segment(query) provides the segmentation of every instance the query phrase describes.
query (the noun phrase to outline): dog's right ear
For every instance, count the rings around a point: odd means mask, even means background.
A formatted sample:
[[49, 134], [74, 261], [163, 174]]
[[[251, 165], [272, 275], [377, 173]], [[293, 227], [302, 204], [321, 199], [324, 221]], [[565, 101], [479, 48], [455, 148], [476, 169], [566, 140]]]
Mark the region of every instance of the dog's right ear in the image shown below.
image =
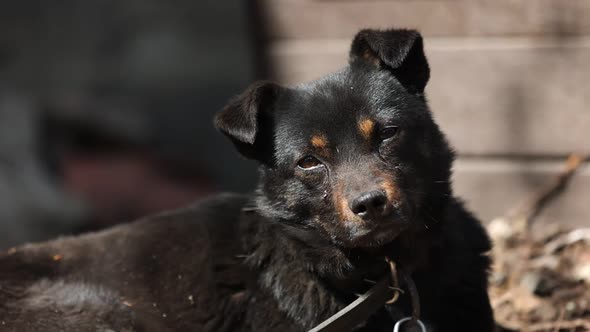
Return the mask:
[[215, 117], [214, 121], [215, 127], [230, 139], [240, 153], [247, 158], [265, 162], [268, 160], [268, 154], [272, 151], [269, 146], [272, 142], [270, 137], [262, 138], [264, 133], [268, 133], [270, 128], [264, 128], [269, 119], [270, 112], [278, 95], [282, 88], [275, 83], [263, 81], [254, 83], [241, 94], [231, 99], [225, 107]]
[[379, 30], [365, 29], [357, 33], [352, 42], [350, 53], [350, 62], [364, 62], [380, 68], [387, 68], [409, 92], [421, 94], [423, 93], [430, 75], [430, 71], [423, 47], [423, 42], [421, 34], [415, 30], [401, 29]]

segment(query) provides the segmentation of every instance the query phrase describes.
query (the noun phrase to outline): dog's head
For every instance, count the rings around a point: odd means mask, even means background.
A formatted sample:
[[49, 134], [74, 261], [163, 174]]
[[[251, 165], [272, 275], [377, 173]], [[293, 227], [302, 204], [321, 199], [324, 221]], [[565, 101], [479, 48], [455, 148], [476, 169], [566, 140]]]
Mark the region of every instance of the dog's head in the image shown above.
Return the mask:
[[340, 247], [378, 247], [391, 241], [407, 228], [422, 229], [437, 221], [431, 216], [439, 215], [450, 192], [449, 180], [452, 154], [443, 136], [432, 119], [423, 93], [430, 74], [420, 34], [412, 30], [362, 30], [352, 41], [349, 65], [342, 70], [309, 83], [290, 88], [267, 82], [256, 83], [230, 102], [215, 118], [216, 127], [231, 139], [241, 154], [260, 163], [261, 179], [257, 204], [262, 213], [296, 227], [320, 234]]

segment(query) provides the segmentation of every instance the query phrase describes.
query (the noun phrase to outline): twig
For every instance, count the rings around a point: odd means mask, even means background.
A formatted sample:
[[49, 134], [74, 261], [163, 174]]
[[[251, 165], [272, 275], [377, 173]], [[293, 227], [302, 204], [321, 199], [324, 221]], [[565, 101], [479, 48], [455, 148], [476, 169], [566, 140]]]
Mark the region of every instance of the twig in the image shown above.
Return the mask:
[[522, 231], [526, 230], [532, 221], [542, 210], [548, 203], [564, 190], [572, 176], [582, 163], [584, 159], [579, 155], [575, 154], [571, 154], [568, 158], [565, 164], [565, 169], [554, 178], [552, 182], [546, 185], [507, 214], [507, 220], [515, 220], [523, 222], [523, 227]]
[[588, 331], [590, 331], [590, 320], [586, 319], [573, 319], [575, 320], [566, 321], [548, 322], [533, 324], [522, 330], [528, 332], [536, 332], [540, 331], [551, 330], [558, 326], [560, 330], [565, 330], [563, 329], [570, 330], [580, 328], [584, 328]]
[[590, 243], [590, 228], [580, 228], [561, 235], [547, 243], [544, 249], [545, 253], [551, 255], [565, 247], [573, 244], [580, 241], [585, 241]]
[[564, 321], [565, 313], [565, 308], [561, 307], [560, 310], [559, 316], [555, 325], [553, 329], [553, 332], [559, 332], [559, 331], [561, 328]]

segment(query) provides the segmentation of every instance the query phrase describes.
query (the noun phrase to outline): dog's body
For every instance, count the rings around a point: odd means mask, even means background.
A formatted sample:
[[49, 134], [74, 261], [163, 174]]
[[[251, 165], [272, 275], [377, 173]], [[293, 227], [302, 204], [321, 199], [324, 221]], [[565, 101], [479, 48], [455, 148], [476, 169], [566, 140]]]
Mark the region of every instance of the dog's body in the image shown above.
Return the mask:
[[221, 195], [182, 210], [154, 217], [94, 234], [60, 239], [46, 244], [25, 246], [2, 256], [0, 299], [0, 331], [242, 331], [264, 330], [268, 326], [292, 326], [283, 315], [267, 316], [261, 313], [276, 306], [265, 292], [257, 290], [255, 276], [244, 263], [240, 226], [247, 228], [247, 220], [240, 217], [246, 198], [236, 195]]
[[[89, 235], [19, 248], [0, 257], [0, 330], [54, 330], [305, 331], [333, 315], [371, 286], [366, 280], [377, 280], [389, 273], [385, 258], [395, 261], [414, 280], [420, 296], [421, 317], [432, 331], [493, 331], [493, 319], [486, 290], [490, 243], [482, 227], [453, 196], [449, 181], [453, 154], [432, 118], [422, 93], [430, 74], [418, 32], [408, 30], [370, 31], [361, 31], [353, 41], [350, 66], [320, 80], [291, 89], [264, 82], [256, 84], [232, 101], [216, 118], [216, 126], [230, 138], [242, 155], [260, 162], [261, 178], [258, 190], [250, 197], [223, 195], [198, 204], [192, 208]], [[409, 315], [412, 309], [408, 295], [402, 295], [396, 304], [384, 306], [365, 322], [359, 322], [357, 330], [390, 332], [396, 320]]]

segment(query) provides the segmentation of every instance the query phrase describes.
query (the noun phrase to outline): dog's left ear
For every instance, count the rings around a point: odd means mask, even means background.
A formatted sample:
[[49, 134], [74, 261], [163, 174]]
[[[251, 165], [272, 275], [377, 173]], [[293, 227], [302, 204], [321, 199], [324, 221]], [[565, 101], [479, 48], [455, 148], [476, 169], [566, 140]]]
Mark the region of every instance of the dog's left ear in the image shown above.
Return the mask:
[[351, 64], [355, 62], [360, 61], [378, 66], [390, 70], [402, 85], [411, 93], [415, 93], [422, 94], [429, 79], [430, 72], [428, 64], [423, 48], [423, 42], [422, 37], [418, 31], [414, 30], [399, 29], [385, 30], [376, 30], [366, 29], [359, 32], [353, 40], [350, 53], [350, 60]]
[[275, 101], [282, 88], [276, 84], [271, 82], [261, 81], [253, 84], [245, 91], [241, 94], [231, 99], [225, 107], [215, 117], [214, 121], [215, 127], [230, 139], [240, 153], [247, 158], [257, 160], [263, 163], [267, 162], [272, 152], [272, 141], [271, 137], [264, 137], [265, 133], [269, 135], [269, 117]]

